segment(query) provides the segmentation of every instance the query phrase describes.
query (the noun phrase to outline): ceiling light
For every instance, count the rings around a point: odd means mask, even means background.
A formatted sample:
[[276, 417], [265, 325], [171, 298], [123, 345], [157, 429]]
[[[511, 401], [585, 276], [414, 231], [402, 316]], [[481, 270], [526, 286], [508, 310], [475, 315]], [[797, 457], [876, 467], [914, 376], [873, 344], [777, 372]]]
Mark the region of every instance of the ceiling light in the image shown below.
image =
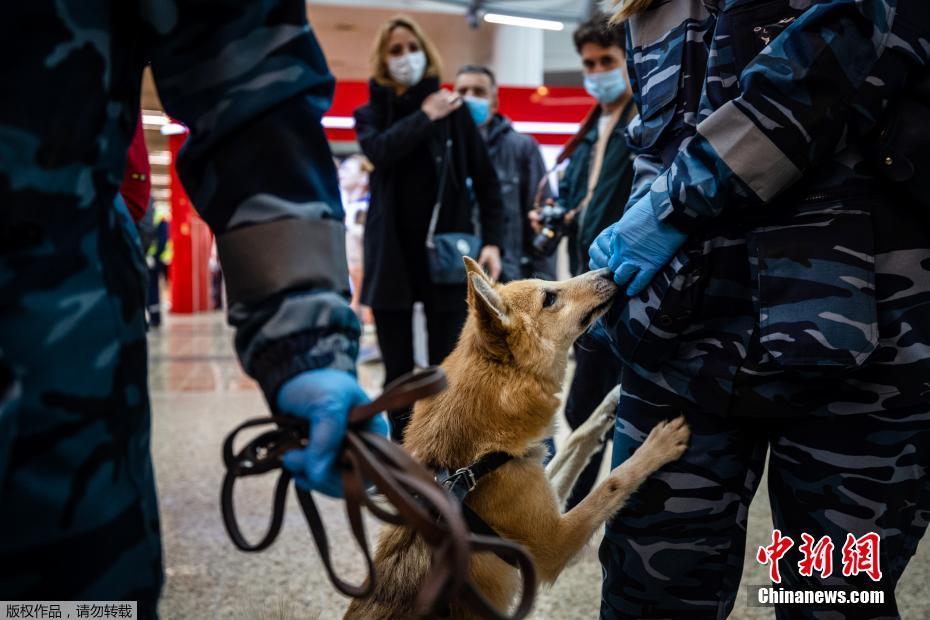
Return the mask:
[[352, 129], [355, 125], [355, 121], [353, 117], [349, 116], [324, 116], [321, 121], [324, 128], [331, 129]]
[[166, 151], [157, 152], [149, 153], [149, 157], [148, 157], [150, 165], [159, 165], [166, 166], [171, 164], [171, 157], [170, 152]]
[[171, 121], [165, 116], [157, 113], [151, 114], [143, 114], [142, 119], [143, 125], [148, 126], [155, 126], [159, 127], [167, 124]]
[[576, 134], [580, 127], [580, 123], [554, 122], [513, 121], [512, 126], [518, 132], [523, 133], [540, 134], [563, 135], [571, 135]]
[[187, 133], [187, 129], [183, 124], [172, 122], [170, 122], [161, 127], [160, 132], [163, 135], [167, 136], [174, 135], [178, 135]]
[[558, 21], [538, 19], [522, 17], [491, 13], [484, 15], [484, 21], [496, 24], [507, 25], [548, 30], [559, 31], [564, 30], [564, 24]]

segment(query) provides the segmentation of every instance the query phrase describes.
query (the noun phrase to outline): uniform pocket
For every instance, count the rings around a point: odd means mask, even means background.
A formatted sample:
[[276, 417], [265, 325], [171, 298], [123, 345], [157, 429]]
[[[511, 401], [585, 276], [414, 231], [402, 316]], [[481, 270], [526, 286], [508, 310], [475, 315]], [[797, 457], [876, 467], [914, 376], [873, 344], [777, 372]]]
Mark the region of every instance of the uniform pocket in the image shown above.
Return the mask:
[[778, 217], [776, 221], [751, 230], [748, 237], [750, 251], [755, 260], [759, 307], [760, 342], [777, 365], [785, 368], [821, 370], [843, 370], [860, 366], [876, 348], [878, 340], [877, 311], [875, 292], [874, 236], [870, 204], [867, 199], [831, 199], [821, 197]]
[[703, 244], [699, 239], [692, 238], [653, 279], [641, 295], [627, 300], [625, 304], [616, 304], [605, 317], [603, 323], [606, 334], [610, 339], [614, 352], [627, 363], [637, 366], [651, 372], [657, 371], [661, 363], [673, 356], [677, 351], [680, 344], [680, 335], [692, 324], [698, 309], [704, 284], [703, 256], [702, 252]]

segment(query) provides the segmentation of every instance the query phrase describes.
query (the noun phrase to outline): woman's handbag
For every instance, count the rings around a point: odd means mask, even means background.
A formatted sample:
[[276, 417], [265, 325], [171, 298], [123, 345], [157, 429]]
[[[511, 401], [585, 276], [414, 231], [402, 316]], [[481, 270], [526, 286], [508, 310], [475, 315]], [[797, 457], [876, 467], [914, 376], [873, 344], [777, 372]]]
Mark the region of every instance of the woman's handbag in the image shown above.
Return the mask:
[[480, 237], [474, 234], [465, 232], [452, 232], [436, 234], [435, 232], [451, 163], [451, 155], [452, 139], [447, 137], [440, 176], [438, 194], [433, 210], [426, 239], [427, 258], [429, 269], [430, 279], [433, 284], [465, 284], [467, 280], [463, 257], [468, 256], [477, 261], [482, 244]]

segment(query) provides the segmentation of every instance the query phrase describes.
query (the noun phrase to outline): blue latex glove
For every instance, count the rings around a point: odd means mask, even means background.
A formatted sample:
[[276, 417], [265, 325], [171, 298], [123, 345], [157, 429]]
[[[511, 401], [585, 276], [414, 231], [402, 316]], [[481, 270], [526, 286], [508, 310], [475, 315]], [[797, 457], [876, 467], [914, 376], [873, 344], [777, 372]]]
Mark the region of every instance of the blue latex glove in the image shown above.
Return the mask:
[[589, 269], [593, 271], [599, 270], [608, 267], [609, 258], [611, 253], [611, 241], [616, 229], [619, 225], [619, 221], [604, 229], [596, 238], [589, 249]]
[[601, 267], [605, 257], [607, 266], [614, 274], [614, 280], [620, 287], [629, 284], [625, 293], [632, 298], [644, 290], [652, 279], [673, 256], [688, 236], [668, 224], [658, 221], [653, 210], [649, 193], [627, 209], [619, 221], [602, 232], [589, 249], [590, 265]]
[[[369, 399], [352, 374], [345, 371], [326, 368], [303, 372], [285, 382], [278, 392], [277, 405], [281, 412], [310, 421], [309, 444], [305, 449], [288, 451], [283, 458], [283, 465], [294, 477], [296, 483], [303, 489], [320, 492], [333, 497], [343, 497], [343, 492], [339, 471], [336, 465], [336, 456], [346, 434], [349, 409], [367, 403]], [[368, 430], [389, 437], [389, 424], [384, 414], [380, 414], [368, 422]]]

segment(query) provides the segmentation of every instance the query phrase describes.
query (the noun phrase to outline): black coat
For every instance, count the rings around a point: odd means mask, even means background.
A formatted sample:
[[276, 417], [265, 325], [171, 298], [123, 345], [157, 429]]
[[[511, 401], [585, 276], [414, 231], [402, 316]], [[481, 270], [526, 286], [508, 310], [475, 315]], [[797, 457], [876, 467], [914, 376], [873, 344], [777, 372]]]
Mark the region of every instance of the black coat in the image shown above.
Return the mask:
[[[546, 168], [538, 144], [534, 138], [514, 130], [509, 120], [498, 113], [487, 127], [486, 143], [500, 183], [505, 215], [502, 250], [505, 254], [501, 278], [503, 282], [530, 277], [554, 280], [556, 269], [556, 254], [545, 258], [535, 258], [532, 249], [533, 232], [527, 214], [532, 210], [540, 181], [546, 174]], [[548, 192], [544, 190], [543, 197], [548, 197]]]
[[[377, 310], [400, 310], [410, 308], [415, 300], [437, 310], [452, 310], [464, 302], [465, 286], [438, 286], [430, 284], [425, 250], [426, 232], [438, 191], [438, 180], [446, 136], [452, 139], [452, 160], [437, 223], [436, 232], [479, 232], [484, 245], [502, 246], [503, 210], [499, 185], [485, 145], [464, 105], [445, 119], [433, 122], [420, 109], [423, 99], [440, 87], [437, 79], [426, 78], [399, 97], [392, 89], [370, 82], [370, 102], [355, 111], [356, 131], [362, 151], [375, 166], [370, 178], [371, 201], [366, 221], [364, 243], [364, 274], [361, 301]], [[480, 223], [480, 231], [476, 230], [475, 219]], [[469, 178], [473, 191], [468, 190]]]

